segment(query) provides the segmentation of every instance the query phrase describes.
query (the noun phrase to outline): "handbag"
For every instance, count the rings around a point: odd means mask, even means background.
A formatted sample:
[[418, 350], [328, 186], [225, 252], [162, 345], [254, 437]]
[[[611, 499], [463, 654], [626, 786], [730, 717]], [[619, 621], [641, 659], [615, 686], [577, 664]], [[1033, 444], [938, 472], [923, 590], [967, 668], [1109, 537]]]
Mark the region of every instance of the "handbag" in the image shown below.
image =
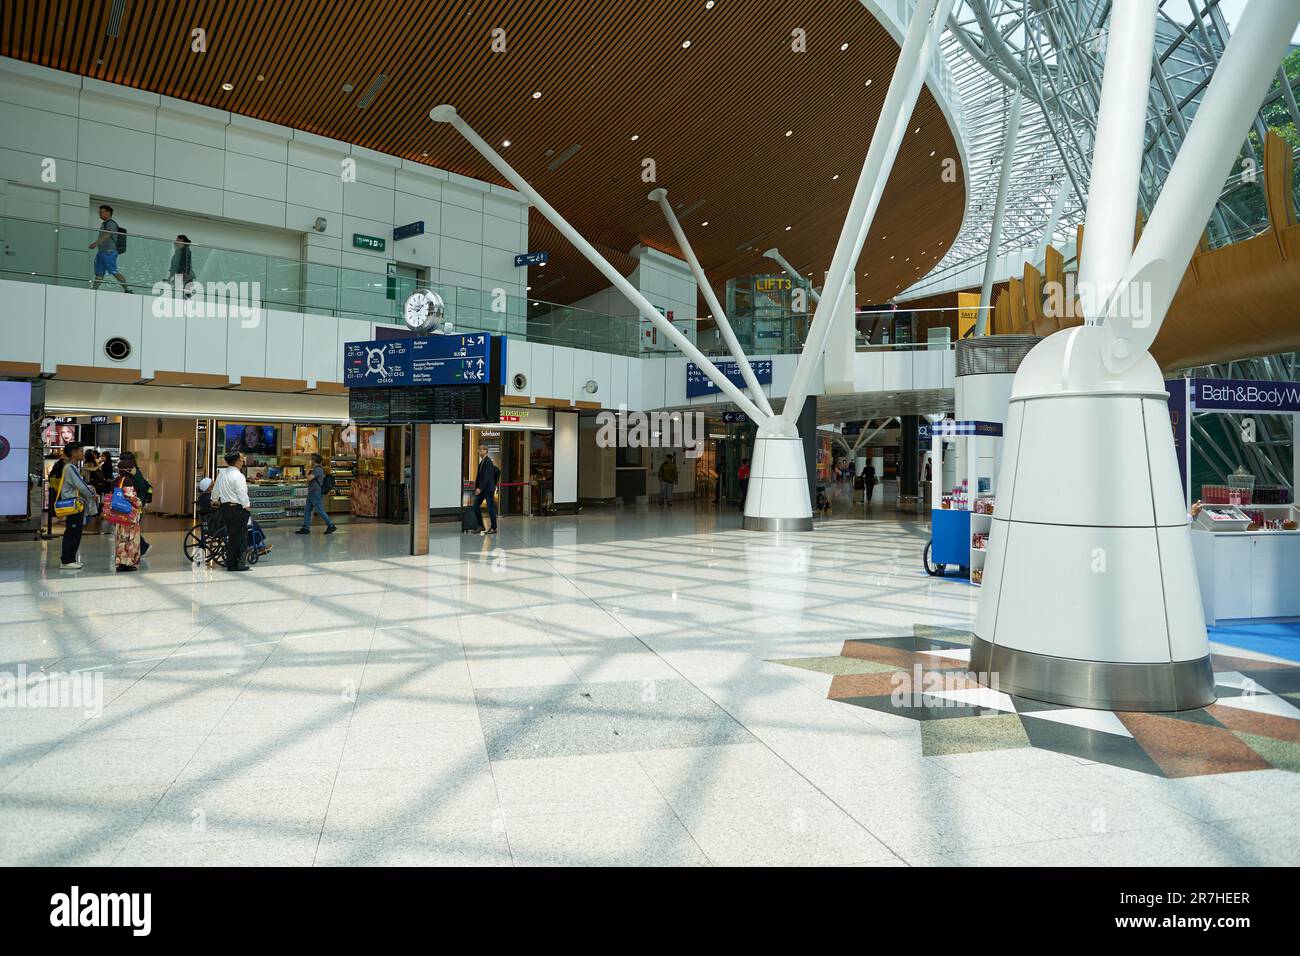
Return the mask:
[[104, 521], [114, 525], [129, 526], [133, 523], [132, 518], [130, 514], [122, 514], [115, 511], [112, 506], [113, 495], [106, 493], [103, 497], [103, 505], [101, 509], [101, 514]]
[[134, 506], [124, 493], [123, 489], [119, 486], [114, 489], [111, 496], [111, 511], [119, 515], [130, 516], [134, 510]]
[[67, 480], [66, 473], [60, 476], [60, 483], [54, 504], [54, 512], [56, 516], [66, 518], [81, 513], [84, 509], [84, 503], [80, 497], [75, 494], [65, 497], [63, 488]]

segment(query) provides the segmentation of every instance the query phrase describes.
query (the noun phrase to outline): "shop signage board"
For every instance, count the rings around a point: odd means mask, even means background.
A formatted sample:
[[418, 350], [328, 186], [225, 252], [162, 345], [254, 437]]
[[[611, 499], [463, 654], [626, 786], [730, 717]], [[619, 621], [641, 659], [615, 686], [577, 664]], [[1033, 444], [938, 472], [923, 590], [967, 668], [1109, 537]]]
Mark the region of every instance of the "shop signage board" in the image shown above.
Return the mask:
[[1192, 407], [1198, 411], [1247, 412], [1270, 414], [1282, 414], [1300, 412], [1300, 382], [1235, 380], [1196, 378], [1190, 380], [1191, 390], [1190, 398]]
[[[694, 362], [688, 362], [686, 368], [686, 398], [692, 398], [719, 393], [719, 389], [700, 369]], [[743, 390], [747, 387], [736, 361], [717, 362], [718, 368], [728, 380]], [[757, 381], [760, 385], [772, 383], [772, 360], [753, 360], [751, 364]]]

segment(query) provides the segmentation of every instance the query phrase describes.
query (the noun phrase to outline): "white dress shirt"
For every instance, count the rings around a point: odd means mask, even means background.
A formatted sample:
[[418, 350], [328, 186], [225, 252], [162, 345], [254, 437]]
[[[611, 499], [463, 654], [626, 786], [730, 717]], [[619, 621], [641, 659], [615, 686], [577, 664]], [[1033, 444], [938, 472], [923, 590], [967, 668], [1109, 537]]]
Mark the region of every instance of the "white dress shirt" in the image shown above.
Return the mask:
[[228, 466], [220, 471], [213, 487], [212, 496], [214, 503], [236, 503], [247, 509], [251, 508], [245, 477], [241, 470], [232, 466]]

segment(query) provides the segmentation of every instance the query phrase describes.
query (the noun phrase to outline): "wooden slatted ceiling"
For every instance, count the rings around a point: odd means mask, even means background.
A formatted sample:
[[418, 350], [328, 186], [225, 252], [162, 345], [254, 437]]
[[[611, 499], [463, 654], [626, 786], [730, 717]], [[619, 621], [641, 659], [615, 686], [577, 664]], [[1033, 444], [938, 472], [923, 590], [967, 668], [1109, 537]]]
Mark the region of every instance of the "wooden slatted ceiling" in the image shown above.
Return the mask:
[[[670, 232], [646, 192], [665, 185], [676, 208], [696, 207], [682, 223], [709, 275], [718, 285], [731, 276], [774, 270], [760, 252], [774, 245], [802, 272], [826, 269], [898, 54], [898, 46], [865, 8], [849, 0], [721, 0], [709, 11], [702, 0], [632, 0], [603, 4], [579, 0], [128, 0], [118, 38], [105, 36], [112, 5], [108, 0], [7, 0], [0, 14], [2, 55], [191, 101], [353, 143], [492, 182], [504, 182], [452, 129], [427, 120], [430, 107], [448, 101], [490, 142], [512, 141], [504, 156], [593, 243], [622, 253], [641, 243], [677, 255]], [[928, 90], [923, 90], [857, 272], [858, 301], [882, 301], [926, 272], [945, 252], [959, 228], [965, 201], [963, 177], [943, 183], [940, 163], [957, 155], [953, 137]], [[534, 210], [530, 220], [530, 245], [552, 252], [549, 266], [530, 270], [530, 285], [539, 286], [563, 276], [542, 295], [571, 302], [608, 285]], [[358, 109], [356, 101], [380, 73], [389, 79], [368, 109]], [[791, 31], [799, 26], [807, 33], [807, 53], [791, 52]], [[491, 52], [492, 30], [505, 30], [507, 52]], [[640, 178], [645, 157], [656, 161], [657, 183]], [[546, 166], [576, 143], [578, 152], [553, 172]], [[192, 51], [195, 28], [206, 30], [207, 52]], [[634, 262], [623, 254], [617, 267], [629, 272]]]

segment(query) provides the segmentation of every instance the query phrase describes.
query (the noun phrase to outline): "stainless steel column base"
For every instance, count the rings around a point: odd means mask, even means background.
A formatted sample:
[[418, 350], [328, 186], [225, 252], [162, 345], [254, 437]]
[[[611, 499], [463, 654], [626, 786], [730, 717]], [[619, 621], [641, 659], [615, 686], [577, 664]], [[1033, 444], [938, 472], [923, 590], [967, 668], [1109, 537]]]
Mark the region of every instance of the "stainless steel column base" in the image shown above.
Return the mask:
[[1042, 655], [993, 645], [974, 635], [971, 650], [971, 669], [981, 683], [1005, 693], [1040, 701], [1087, 708], [1136, 712], [1171, 712], [1205, 707], [1215, 702], [1214, 681], [1209, 655], [1196, 660], [1165, 663], [1122, 663], [1079, 660]]
[[813, 527], [813, 521], [811, 517], [797, 518], [754, 517], [746, 515], [743, 519], [743, 529], [748, 531], [781, 532], [811, 531]]

